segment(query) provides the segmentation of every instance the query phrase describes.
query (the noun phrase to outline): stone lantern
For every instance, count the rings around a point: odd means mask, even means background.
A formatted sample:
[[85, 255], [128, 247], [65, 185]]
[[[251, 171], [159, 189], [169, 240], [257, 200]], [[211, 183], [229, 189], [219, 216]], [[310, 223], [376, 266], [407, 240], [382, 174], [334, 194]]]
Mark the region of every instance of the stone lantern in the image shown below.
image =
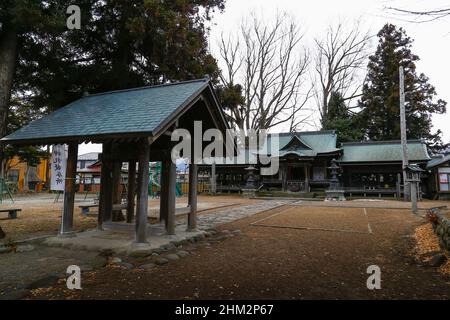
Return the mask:
[[424, 172], [417, 164], [410, 164], [404, 168], [406, 178], [405, 182], [409, 182], [411, 194], [412, 212], [416, 213], [418, 209], [417, 206], [417, 201], [420, 196], [419, 191], [420, 189], [421, 173]]
[[255, 174], [254, 172], [258, 169], [251, 165], [248, 167], [244, 169], [248, 172], [247, 175], [246, 183], [244, 187], [243, 189], [242, 187], [242, 196], [248, 198], [256, 196], [256, 192], [257, 190], [255, 182]]
[[415, 164], [411, 164], [411, 165], [406, 166], [404, 170], [405, 170], [406, 176], [406, 182], [417, 183], [419, 183], [421, 180], [421, 173], [425, 171], [419, 167], [419, 166]]
[[327, 168], [331, 171], [330, 172], [331, 176], [329, 188], [325, 191], [326, 195], [326, 197], [325, 201], [345, 201], [345, 194], [344, 196], [345, 191], [343, 189], [340, 185], [338, 177], [339, 174], [341, 169], [337, 163], [337, 162], [334, 158], [331, 162], [331, 166]]

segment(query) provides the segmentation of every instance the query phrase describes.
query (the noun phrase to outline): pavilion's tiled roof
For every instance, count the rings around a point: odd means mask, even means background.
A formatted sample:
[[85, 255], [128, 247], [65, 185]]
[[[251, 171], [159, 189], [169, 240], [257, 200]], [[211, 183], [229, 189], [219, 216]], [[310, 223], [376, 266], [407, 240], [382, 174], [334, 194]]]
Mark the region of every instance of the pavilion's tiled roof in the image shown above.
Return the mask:
[[[377, 142], [342, 143], [343, 155], [338, 161], [342, 163], [363, 162], [402, 162], [402, 147], [400, 141], [380, 141]], [[418, 140], [412, 140], [407, 143], [408, 149], [408, 161], [426, 161], [431, 160], [427, 150], [426, 144]]]
[[192, 99], [208, 86], [208, 79], [195, 80], [163, 85], [146, 87], [89, 95], [73, 102], [40, 119], [34, 121], [2, 139], [7, 142], [17, 142], [38, 139], [45, 139], [71, 137], [79, 137], [114, 134], [133, 133], [152, 133], [156, 128], [179, 108]]

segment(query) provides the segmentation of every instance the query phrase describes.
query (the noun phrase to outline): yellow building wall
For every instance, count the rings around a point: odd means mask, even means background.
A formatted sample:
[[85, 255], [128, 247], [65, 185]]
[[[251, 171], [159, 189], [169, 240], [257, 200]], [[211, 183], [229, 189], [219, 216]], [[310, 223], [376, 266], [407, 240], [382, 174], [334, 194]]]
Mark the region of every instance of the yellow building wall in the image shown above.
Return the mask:
[[[21, 192], [24, 190], [24, 178], [26, 173], [27, 167], [27, 163], [19, 161], [21, 160], [17, 156], [10, 160], [9, 160], [8, 164], [9, 170], [18, 170], [19, 172], [18, 183], [18, 191]], [[46, 176], [46, 168], [48, 161], [47, 159], [42, 159], [38, 166], [37, 167], [36, 173], [38, 177], [41, 181], [45, 183], [47, 181]], [[42, 184], [39, 184], [36, 191], [42, 191]]]

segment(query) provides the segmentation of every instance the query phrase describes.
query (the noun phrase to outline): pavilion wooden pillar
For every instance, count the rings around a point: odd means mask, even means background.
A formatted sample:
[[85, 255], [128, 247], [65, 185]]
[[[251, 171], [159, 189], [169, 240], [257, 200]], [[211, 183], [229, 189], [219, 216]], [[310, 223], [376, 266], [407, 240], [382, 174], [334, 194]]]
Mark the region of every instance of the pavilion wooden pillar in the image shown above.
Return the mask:
[[75, 195], [75, 186], [76, 172], [78, 149], [78, 142], [73, 142], [68, 145], [68, 156], [66, 168], [64, 199], [63, 215], [62, 216], [60, 233], [63, 235], [71, 234], [73, 231], [73, 218]]
[[107, 143], [104, 143], [103, 146], [102, 156], [101, 160], [102, 164], [101, 169], [101, 180], [99, 200], [99, 212], [98, 219], [97, 228], [101, 230], [104, 221], [110, 221], [112, 216], [112, 204], [113, 200], [112, 187], [112, 174], [111, 151], [111, 144]]
[[189, 188], [190, 206], [190, 210], [188, 216], [188, 224], [187, 231], [197, 231], [197, 193], [198, 171], [198, 167], [195, 161], [191, 161], [191, 163], [189, 166]]
[[176, 215], [175, 217], [176, 209], [176, 164], [170, 160], [169, 164], [167, 196], [167, 220], [166, 229], [168, 235], [175, 235], [175, 221]]
[[161, 163], [161, 177], [160, 200], [160, 222], [164, 222], [166, 230], [167, 230], [168, 207], [168, 196], [169, 190], [168, 186], [169, 180], [169, 169], [171, 162], [170, 158], [166, 155], [164, 155], [162, 160]]
[[[122, 164], [121, 162], [116, 160], [113, 163], [112, 188], [113, 186], [113, 205], [120, 205], [122, 202], [122, 195], [121, 184], [122, 180], [121, 171]], [[123, 217], [122, 210], [113, 210], [112, 213], [112, 220], [115, 221], [122, 221], [126, 219]]]
[[127, 207], [126, 223], [131, 223], [134, 217], [135, 198], [136, 188], [136, 161], [129, 161], [128, 164], [128, 174]]
[[138, 185], [137, 203], [136, 224], [136, 243], [147, 243], [147, 231], [148, 209], [148, 196], [149, 174], [150, 149], [150, 145], [147, 139], [143, 139], [141, 153], [139, 157]]

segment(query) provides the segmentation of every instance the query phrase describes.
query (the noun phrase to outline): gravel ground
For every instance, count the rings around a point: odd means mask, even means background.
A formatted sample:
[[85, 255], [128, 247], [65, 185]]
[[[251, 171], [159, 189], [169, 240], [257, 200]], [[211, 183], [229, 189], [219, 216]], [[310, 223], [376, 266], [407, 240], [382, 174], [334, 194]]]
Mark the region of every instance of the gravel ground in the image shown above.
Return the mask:
[[[176, 249], [188, 252], [188, 256], [156, 266], [144, 259], [127, 261], [136, 266], [143, 264], [149, 266], [144, 269], [131, 269], [111, 265], [82, 276], [82, 291], [67, 291], [61, 283], [50, 289], [34, 291], [27, 297], [33, 299], [255, 299], [450, 299], [450, 278], [442, 275], [435, 268], [423, 267], [415, 260], [414, 253], [415, 241], [413, 236], [416, 228], [425, 222], [420, 217], [410, 214], [409, 210], [392, 210], [376, 208], [366, 209], [368, 215], [345, 208], [327, 208], [327, 214], [302, 206], [285, 206], [221, 226], [221, 232], [208, 239]], [[369, 223], [373, 232], [355, 233], [332, 231], [263, 227], [251, 224], [281, 212], [285, 211], [278, 216], [286, 226], [309, 223], [320, 228], [328, 228], [345, 220], [345, 227], [357, 230], [364, 224]], [[377, 265], [381, 268], [382, 290], [368, 290], [366, 286], [367, 268], [371, 265]], [[296, 222], [296, 216], [302, 219]]]
[[[31, 194], [29, 195], [22, 195], [15, 198], [15, 203], [11, 204], [9, 201], [5, 200], [0, 204], [0, 208], [18, 208], [23, 210], [18, 213], [18, 218], [13, 220], [7, 219], [7, 212], [0, 215], [0, 225], [7, 235], [7, 238], [0, 240], [0, 244], [8, 242], [33, 238], [48, 235], [54, 235], [59, 231], [63, 202], [54, 203], [54, 196], [47, 194]], [[247, 199], [237, 196], [205, 196], [201, 195], [198, 199], [199, 210], [204, 210], [198, 214], [204, 214], [214, 212], [217, 208], [225, 206], [249, 204], [261, 202], [261, 200], [255, 200]], [[92, 203], [93, 199], [88, 199], [84, 202], [84, 195], [77, 195], [77, 199], [75, 204], [74, 221], [74, 231], [81, 231], [96, 228], [97, 218], [95, 215], [87, 217], [82, 215], [79, 206], [84, 203]], [[149, 199], [149, 217], [157, 217], [159, 213], [159, 199]], [[178, 206], [187, 205], [187, 197], [176, 198]]]

